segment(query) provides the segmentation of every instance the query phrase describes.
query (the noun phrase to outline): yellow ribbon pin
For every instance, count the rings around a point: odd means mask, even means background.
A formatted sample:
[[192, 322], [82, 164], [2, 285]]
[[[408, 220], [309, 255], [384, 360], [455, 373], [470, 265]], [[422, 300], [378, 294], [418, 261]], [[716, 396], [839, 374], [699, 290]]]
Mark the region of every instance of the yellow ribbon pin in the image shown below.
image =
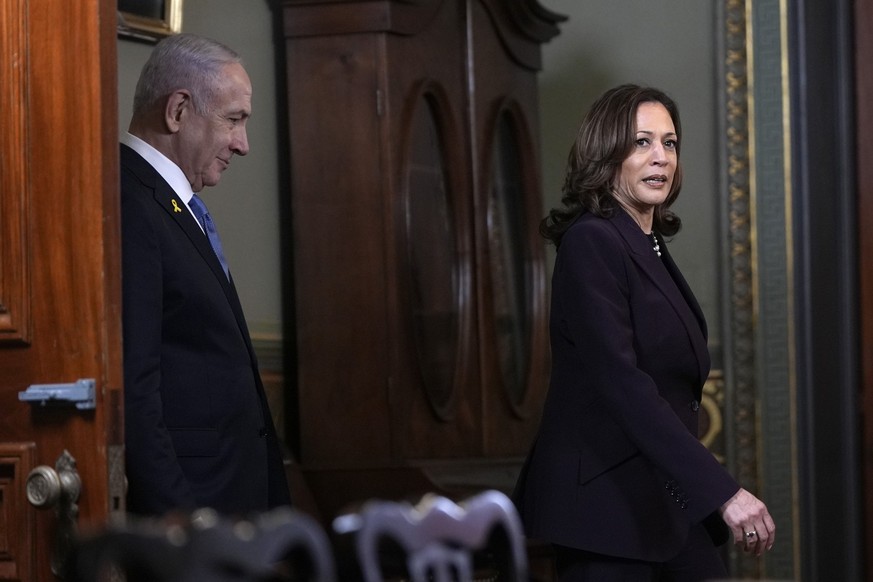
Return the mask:
[[172, 203], [174, 211], [174, 212], [178, 213], [182, 212], [182, 211], [177, 202], [175, 199], [172, 199]]

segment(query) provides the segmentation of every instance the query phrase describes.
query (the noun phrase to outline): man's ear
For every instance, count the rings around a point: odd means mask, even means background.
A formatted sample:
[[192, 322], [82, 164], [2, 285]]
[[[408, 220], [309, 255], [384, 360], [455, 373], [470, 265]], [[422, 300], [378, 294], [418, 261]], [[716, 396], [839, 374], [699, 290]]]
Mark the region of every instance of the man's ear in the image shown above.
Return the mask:
[[193, 106], [190, 93], [185, 90], [177, 90], [168, 97], [164, 112], [164, 119], [170, 133], [175, 133], [180, 130], [187, 116], [193, 112]]

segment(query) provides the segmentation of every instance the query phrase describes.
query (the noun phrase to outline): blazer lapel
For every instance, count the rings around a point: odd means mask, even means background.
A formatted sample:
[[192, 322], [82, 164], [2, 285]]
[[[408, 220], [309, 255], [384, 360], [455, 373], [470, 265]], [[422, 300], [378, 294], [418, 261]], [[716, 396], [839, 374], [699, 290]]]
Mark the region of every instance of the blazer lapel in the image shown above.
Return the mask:
[[621, 210], [611, 220], [631, 250], [631, 257], [641, 270], [649, 277], [660, 292], [666, 297], [685, 327], [699, 364], [699, 371], [701, 386], [709, 374], [710, 360], [707, 343], [707, 330], [704, 316], [700, 307], [690, 288], [669, 254], [664, 241], [659, 239], [661, 252], [664, 257], [659, 257], [652, 249], [651, 242], [629, 215]]
[[250, 353], [254, 357], [245, 319], [235, 287], [225, 274], [217, 257], [209, 242], [208, 237], [204, 234], [196, 220], [175, 192], [153, 167], [137, 153], [122, 143], [120, 148], [122, 165], [128, 168], [143, 185], [151, 189], [156, 203], [169, 214], [191, 242], [208, 265], [221, 286], [244, 337]]
[[222, 288], [247, 339], [248, 337], [247, 329], [241, 306], [235, 287], [226, 275], [207, 237], [194, 217], [181, 200], [162, 178], [155, 189], [155, 200], [167, 212], [172, 216], [177, 225], [181, 228], [206, 262]]
[[196, 220], [179, 197], [162, 178], [156, 184], [154, 195], [155, 201], [173, 218], [176, 223], [184, 232], [218, 279], [226, 286], [227, 278], [209, 242], [208, 238], [201, 229]]

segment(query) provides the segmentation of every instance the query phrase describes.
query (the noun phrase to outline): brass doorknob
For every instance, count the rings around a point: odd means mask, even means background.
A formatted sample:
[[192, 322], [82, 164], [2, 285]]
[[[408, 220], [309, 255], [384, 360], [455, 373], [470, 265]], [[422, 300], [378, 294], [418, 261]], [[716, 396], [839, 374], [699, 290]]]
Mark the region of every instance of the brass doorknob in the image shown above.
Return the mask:
[[35, 507], [41, 509], [54, 509], [58, 522], [51, 554], [51, 570], [61, 580], [66, 579], [65, 574], [72, 543], [76, 536], [76, 525], [79, 511], [77, 503], [80, 496], [82, 485], [76, 466], [76, 461], [68, 451], [64, 450], [57, 460], [54, 468], [45, 465], [37, 466], [28, 474], [25, 485], [27, 499]]
[[29, 502], [37, 508], [46, 509], [55, 508], [60, 504], [67, 507], [74, 504], [78, 501], [81, 491], [81, 481], [74, 465], [59, 463], [57, 469], [44, 465], [38, 466], [31, 471], [26, 480], [26, 495]]

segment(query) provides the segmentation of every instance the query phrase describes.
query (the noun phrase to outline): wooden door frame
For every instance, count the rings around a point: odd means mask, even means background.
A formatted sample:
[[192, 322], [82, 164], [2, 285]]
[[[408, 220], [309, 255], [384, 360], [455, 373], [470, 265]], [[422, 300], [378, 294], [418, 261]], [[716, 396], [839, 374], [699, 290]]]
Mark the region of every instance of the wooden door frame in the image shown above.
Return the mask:
[[868, 162], [873, 159], [873, 142], [865, 136], [873, 135], [873, 107], [869, 106], [873, 98], [873, 2], [858, 0], [854, 7], [856, 128], [857, 132], [856, 147], [857, 165], [859, 284], [861, 382], [862, 432], [862, 468], [864, 483], [864, 554], [868, 559], [865, 570], [865, 580], [873, 582], [873, 566], [869, 562], [873, 552], [873, 164]]
[[[61, 529], [55, 511], [38, 511], [24, 499], [24, 483], [34, 464], [51, 466], [67, 452], [77, 458], [82, 487], [75, 509], [66, 515], [76, 516], [82, 534], [104, 526], [112, 510], [123, 509], [123, 467], [120, 233], [119, 224], [116, 3], [95, 0], [61, 3], [50, 0], [11, 0], [2, 6], [4, 79], [15, 81], [4, 85], [7, 118], [0, 186], [2, 197], [2, 296], [15, 299], [2, 308], [2, 416], [0, 420], [0, 444], [13, 454], [4, 458], [3, 485], [9, 494], [0, 494], [9, 536], [15, 551], [1, 555], [2, 578], [41, 582], [57, 579], [51, 571], [50, 548], [71, 530]], [[73, 382], [84, 377], [94, 379], [96, 407], [92, 411], [20, 403], [16, 395], [32, 384]]]
[[826, 4], [815, 0], [799, 0], [787, 4], [791, 119], [792, 264], [794, 292], [793, 325], [795, 338], [796, 412], [794, 423], [797, 437], [798, 471], [798, 494], [797, 518], [799, 575], [805, 580], [860, 580], [863, 572], [864, 491], [861, 459], [863, 418], [857, 406], [863, 361], [860, 317], [865, 305], [873, 306], [870, 300], [859, 302], [859, 264], [859, 236], [864, 236], [863, 225], [858, 223], [860, 193], [864, 189], [856, 172], [865, 152], [857, 150], [856, 73], [853, 57], [854, 9], [859, 8], [853, 0], [834, 0]]

